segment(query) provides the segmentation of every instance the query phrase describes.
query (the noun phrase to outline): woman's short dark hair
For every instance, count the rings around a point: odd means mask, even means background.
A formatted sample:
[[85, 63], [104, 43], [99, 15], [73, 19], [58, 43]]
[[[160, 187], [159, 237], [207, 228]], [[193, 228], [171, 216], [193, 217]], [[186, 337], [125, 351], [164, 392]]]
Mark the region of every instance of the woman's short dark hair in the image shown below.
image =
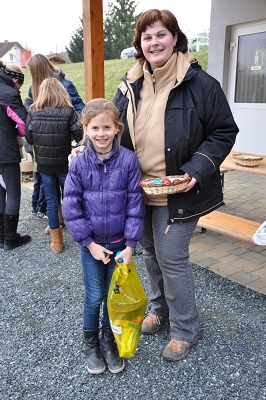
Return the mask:
[[175, 16], [168, 10], [151, 9], [142, 13], [139, 18], [137, 22], [135, 30], [134, 37], [133, 45], [136, 49], [135, 58], [138, 59], [144, 58], [143, 52], [141, 48], [141, 37], [142, 33], [146, 31], [147, 27], [152, 25], [155, 21], [161, 21], [165, 28], [170, 31], [173, 37], [177, 34], [178, 37], [176, 45], [173, 49], [173, 53], [180, 51], [185, 54], [188, 50], [188, 41], [186, 36], [179, 27], [178, 22]]

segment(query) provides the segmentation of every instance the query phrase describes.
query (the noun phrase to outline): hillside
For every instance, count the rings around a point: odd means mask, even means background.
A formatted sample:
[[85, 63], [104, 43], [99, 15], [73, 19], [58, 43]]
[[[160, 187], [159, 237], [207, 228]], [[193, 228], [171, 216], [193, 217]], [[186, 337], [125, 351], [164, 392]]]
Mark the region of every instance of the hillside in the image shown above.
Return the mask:
[[[134, 58], [123, 60], [109, 60], [104, 62], [105, 70], [105, 97], [111, 101], [116, 91], [118, 85], [121, 79], [128, 70], [134, 65], [136, 61]], [[75, 85], [82, 99], [85, 99], [84, 69], [84, 68], [84, 63], [66, 64], [58, 67], [63, 69], [67, 79], [71, 80]], [[201, 51], [192, 53], [198, 60], [203, 70], [207, 71], [207, 66], [208, 52], [206, 49]], [[31, 84], [31, 77], [29, 71], [26, 69], [24, 69], [25, 79], [24, 83], [21, 89], [21, 94], [23, 102], [27, 96], [28, 89]]]

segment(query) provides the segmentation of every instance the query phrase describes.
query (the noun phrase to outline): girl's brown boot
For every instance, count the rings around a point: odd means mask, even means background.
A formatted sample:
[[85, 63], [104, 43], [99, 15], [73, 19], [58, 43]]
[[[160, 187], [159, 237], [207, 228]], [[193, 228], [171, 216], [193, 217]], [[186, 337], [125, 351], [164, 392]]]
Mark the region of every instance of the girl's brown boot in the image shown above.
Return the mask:
[[52, 238], [52, 243], [50, 244], [50, 248], [56, 253], [61, 253], [63, 250], [64, 245], [63, 240], [62, 228], [52, 229], [50, 227], [50, 231]]
[[[62, 211], [62, 205], [60, 204], [58, 208], [58, 210], [59, 224], [60, 228], [64, 228], [65, 226], [65, 222], [63, 218]], [[45, 229], [45, 234], [50, 234], [50, 226], [48, 225]]]

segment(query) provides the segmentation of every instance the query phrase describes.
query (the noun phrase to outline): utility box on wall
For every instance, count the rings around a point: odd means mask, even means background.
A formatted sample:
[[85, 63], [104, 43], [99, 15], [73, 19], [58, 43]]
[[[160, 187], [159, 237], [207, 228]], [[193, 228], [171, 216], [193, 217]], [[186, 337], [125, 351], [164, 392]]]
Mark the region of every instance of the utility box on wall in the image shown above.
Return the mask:
[[21, 50], [21, 66], [22, 68], [26, 68], [27, 61], [28, 61], [31, 56], [31, 50]]

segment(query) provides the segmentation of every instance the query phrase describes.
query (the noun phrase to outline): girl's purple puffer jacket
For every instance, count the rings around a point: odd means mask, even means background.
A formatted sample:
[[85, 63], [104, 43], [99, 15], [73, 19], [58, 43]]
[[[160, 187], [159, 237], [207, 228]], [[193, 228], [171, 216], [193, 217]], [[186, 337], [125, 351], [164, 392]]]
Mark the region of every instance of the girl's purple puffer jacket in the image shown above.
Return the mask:
[[127, 246], [136, 247], [136, 242], [140, 240], [143, 234], [144, 224], [143, 220], [145, 211], [142, 189], [139, 185], [141, 178], [138, 159], [135, 153], [119, 145], [115, 138], [114, 148], [110, 156], [102, 161], [89, 144], [84, 153], [80, 153], [71, 162], [65, 184], [63, 202], [63, 214], [70, 236], [83, 247], [94, 241], [101, 244], [108, 243], [124, 238]]

